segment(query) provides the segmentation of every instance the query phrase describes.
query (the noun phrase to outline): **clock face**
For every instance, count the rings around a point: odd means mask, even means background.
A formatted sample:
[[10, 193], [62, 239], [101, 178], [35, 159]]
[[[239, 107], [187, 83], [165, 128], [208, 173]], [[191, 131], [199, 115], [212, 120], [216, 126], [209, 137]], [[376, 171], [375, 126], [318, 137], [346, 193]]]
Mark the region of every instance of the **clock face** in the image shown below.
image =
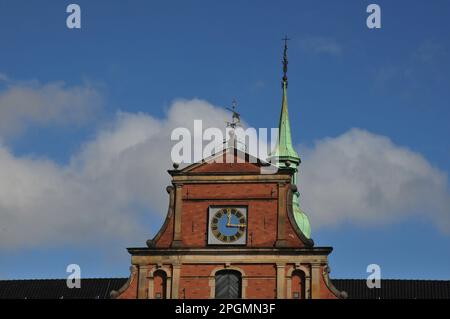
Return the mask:
[[247, 207], [210, 207], [209, 212], [209, 229], [208, 244], [231, 245], [235, 245], [246, 244], [247, 226]]

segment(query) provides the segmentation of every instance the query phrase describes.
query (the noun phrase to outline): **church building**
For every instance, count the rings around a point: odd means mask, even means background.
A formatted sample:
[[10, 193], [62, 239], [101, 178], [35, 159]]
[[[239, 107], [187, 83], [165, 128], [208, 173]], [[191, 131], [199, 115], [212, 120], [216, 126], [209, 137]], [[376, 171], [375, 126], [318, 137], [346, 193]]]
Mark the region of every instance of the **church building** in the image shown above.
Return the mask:
[[[199, 162], [180, 169], [178, 165], [168, 172], [171, 176], [171, 185], [167, 187], [168, 197], [168, 209], [166, 218], [161, 228], [154, 238], [147, 241], [146, 247], [128, 248], [131, 258], [131, 273], [127, 282], [119, 289], [111, 292], [112, 298], [127, 299], [239, 298], [282, 299], [345, 298], [347, 293], [336, 290], [329, 277], [328, 257], [333, 247], [316, 247], [312, 239], [308, 216], [300, 209], [300, 196], [297, 186], [297, 175], [301, 161], [292, 143], [287, 98], [288, 81], [287, 76], [287, 45], [285, 41], [283, 61], [282, 97], [278, 139], [275, 150], [268, 159], [257, 159], [246, 153], [238, 150], [235, 141], [228, 142], [220, 152]], [[267, 168], [276, 168], [268, 175]]]

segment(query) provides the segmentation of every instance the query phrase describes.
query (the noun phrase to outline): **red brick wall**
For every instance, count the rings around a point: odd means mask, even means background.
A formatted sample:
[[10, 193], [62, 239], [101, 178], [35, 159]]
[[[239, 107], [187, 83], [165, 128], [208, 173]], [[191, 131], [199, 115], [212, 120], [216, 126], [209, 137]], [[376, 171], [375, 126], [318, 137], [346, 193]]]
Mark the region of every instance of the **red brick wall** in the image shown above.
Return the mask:
[[[194, 248], [207, 247], [208, 223], [208, 208], [212, 205], [221, 206], [234, 205], [247, 206], [248, 230], [247, 247], [274, 247], [277, 239], [278, 227], [278, 184], [274, 182], [228, 183], [194, 184], [185, 183], [181, 190], [182, 197], [181, 220], [181, 239], [183, 247]], [[225, 269], [223, 264], [212, 265], [211, 264], [185, 264], [181, 265], [178, 294], [179, 298], [210, 298], [211, 294], [210, 277], [214, 269]], [[276, 277], [276, 265], [266, 264], [233, 264], [231, 270], [235, 267], [241, 269], [245, 275], [246, 289], [246, 298], [252, 299], [256, 298], [267, 299], [276, 298]], [[259, 166], [248, 164], [210, 164], [201, 166], [193, 171], [202, 172], [210, 172], [215, 170], [223, 172], [259, 172]], [[161, 248], [170, 247], [173, 241], [175, 212], [173, 212], [164, 230], [156, 243], [156, 247]], [[284, 236], [289, 247], [305, 247], [294, 230], [285, 211], [282, 216], [285, 220], [284, 227], [285, 231]], [[138, 279], [136, 275], [128, 289], [119, 298], [136, 298]], [[320, 298], [335, 298], [321, 277], [320, 282]], [[159, 291], [164, 297], [162, 280], [157, 275], [154, 279], [154, 297]], [[300, 288], [300, 283], [293, 279], [293, 286]], [[284, 185], [286, 194], [291, 184]], [[286, 272], [294, 266], [291, 264], [286, 267]], [[148, 289], [148, 281], [146, 281], [144, 289]], [[150, 270], [154, 265], [149, 265]]]
[[208, 277], [202, 277], [204, 278], [199, 277], [193, 278], [195, 277], [181, 277], [180, 280], [179, 299], [206, 299], [210, 298], [210, 294], [209, 279]]
[[183, 277], [207, 276], [209, 276], [214, 269], [220, 265], [206, 264], [183, 264], [181, 268], [180, 276]]
[[208, 223], [208, 209], [210, 205], [240, 205], [248, 207], [248, 241], [248, 246], [253, 247], [273, 247], [276, 240], [277, 226], [277, 200], [251, 201], [252, 200], [243, 201], [230, 201], [210, 201], [206, 202], [188, 201], [183, 201], [182, 226], [182, 241], [184, 246], [193, 247], [204, 247], [207, 245]]
[[276, 298], [276, 265], [266, 264], [242, 264], [236, 266], [242, 269], [245, 273], [247, 277], [246, 298], [251, 299], [271, 299]]
[[[205, 184], [185, 185], [183, 188], [182, 241], [185, 246], [196, 247], [203, 247], [207, 245], [208, 224], [208, 209], [210, 205], [239, 205], [248, 206], [248, 246], [255, 247], [272, 247], [276, 240], [277, 218], [277, 184], [273, 183], [251, 183], [249, 184]], [[243, 198], [243, 200], [235, 200], [239, 198]], [[198, 201], [203, 198], [206, 201]]]
[[320, 280], [320, 299], [338, 299], [338, 297], [333, 293], [329, 290], [322, 275], [323, 271], [324, 271], [324, 267], [321, 267], [320, 275], [321, 273]]
[[304, 247], [304, 244], [300, 239], [297, 234], [294, 230], [287, 216], [286, 215], [285, 231], [286, 235], [286, 239], [289, 247]]
[[[273, 183], [225, 184], [185, 184], [182, 188], [182, 215], [181, 219], [182, 227], [181, 235], [183, 247], [207, 247], [208, 224], [208, 208], [212, 205], [240, 205], [248, 207], [248, 238], [247, 242], [249, 247], [273, 247], [276, 241], [277, 231], [278, 205], [278, 185]], [[173, 239], [174, 225], [174, 218], [172, 214], [167, 227], [157, 242], [155, 247], [170, 247]], [[285, 218], [285, 237], [289, 247], [303, 247], [304, 245], [295, 232], [286, 215]], [[286, 184], [287, 189], [290, 184]]]
[[[207, 299], [211, 297], [211, 292], [210, 277], [213, 271], [217, 269], [226, 269], [223, 264], [182, 264], [180, 271], [179, 291], [178, 295], [180, 299]], [[237, 269], [244, 273], [247, 284], [244, 288], [247, 299], [275, 299], [277, 295], [276, 290], [276, 264], [233, 264], [230, 269]], [[136, 274], [127, 290], [118, 297], [120, 299], [132, 299], [137, 298], [137, 293], [138, 275]], [[328, 288], [322, 276], [320, 274], [320, 293], [319, 295], [321, 299], [335, 299], [337, 298]], [[161, 293], [164, 298], [165, 295], [164, 286], [160, 277], [154, 272], [154, 295], [151, 297], [155, 298], [157, 292]], [[287, 298], [292, 298], [294, 291], [300, 291], [300, 278], [292, 277], [291, 286], [292, 291], [290, 296], [286, 295]], [[286, 268], [286, 274], [294, 266], [289, 263]], [[148, 280], [145, 284], [145, 289], [148, 289]], [[150, 270], [154, 265], [149, 265]]]
[[137, 297], [138, 277], [138, 272], [137, 272], [133, 275], [132, 280], [132, 281], [130, 285], [122, 294], [117, 297], [117, 299], [136, 299]]
[[198, 184], [184, 185], [182, 192], [184, 200], [203, 199], [246, 199], [250, 198], [267, 199], [276, 199], [278, 195], [277, 190], [277, 183], [246, 183], [244, 184]]
[[246, 157], [246, 161], [242, 164], [242, 158], [238, 158], [234, 153], [233, 159], [229, 158], [226, 154], [223, 154], [222, 159], [221, 158], [222, 163], [214, 162], [210, 162], [205, 165], [201, 165], [190, 172], [193, 173], [203, 173], [207, 172], [210, 173], [219, 172], [221, 173], [225, 172], [246, 173], [260, 173], [261, 167], [259, 164], [249, 162], [249, 156]]
[[247, 299], [276, 299], [276, 278], [249, 278], [248, 280], [247, 295]]
[[156, 247], [165, 248], [166, 248], [170, 247], [173, 240], [174, 226], [174, 216], [173, 213], [168, 223], [167, 227], [159, 239], [156, 243]]
[[218, 265], [190, 264], [184, 264], [181, 268], [180, 273], [179, 296], [182, 299], [189, 299], [198, 298], [205, 299], [210, 298], [210, 294], [209, 277], [211, 273]]

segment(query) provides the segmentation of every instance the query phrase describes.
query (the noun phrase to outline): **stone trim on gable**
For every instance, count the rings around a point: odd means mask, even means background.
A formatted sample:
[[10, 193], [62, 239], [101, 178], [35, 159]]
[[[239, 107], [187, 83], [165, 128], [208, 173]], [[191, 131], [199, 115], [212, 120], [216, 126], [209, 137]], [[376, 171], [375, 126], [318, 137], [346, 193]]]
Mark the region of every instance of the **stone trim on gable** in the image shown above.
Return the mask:
[[138, 267], [134, 265], [133, 265], [131, 266], [130, 267], [130, 275], [126, 283], [118, 290], [113, 290], [110, 292], [110, 296], [112, 299], [116, 299], [130, 287], [136, 276], [138, 271]]
[[172, 186], [167, 186], [166, 190], [169, 194], [169, 206], [167, 214], [164, 222], [162, 226], [158, 232], [154, 237], [153, 239], [149, 239], [146, 243], [149, 248], [151, 248], [155, 247], [157, 242], [164, 233], [166, 230], [173, 215], [174, 211], [175, 200], [174, 191], [174, 187]]

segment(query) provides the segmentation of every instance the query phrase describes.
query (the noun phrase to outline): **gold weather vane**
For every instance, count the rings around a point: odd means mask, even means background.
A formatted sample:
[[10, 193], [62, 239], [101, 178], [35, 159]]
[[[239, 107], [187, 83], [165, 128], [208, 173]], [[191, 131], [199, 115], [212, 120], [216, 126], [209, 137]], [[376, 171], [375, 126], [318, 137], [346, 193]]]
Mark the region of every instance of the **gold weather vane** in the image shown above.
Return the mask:
[[240, 126], [240, 114], [236, 111], [237, 103], [236, 99], [234, 98], [233, 97], [231, 108], [230, 107], [226, 107], [226, 109], [232, 112], [232, 121], [230, 122], [227, 121], [227, 127], [230, 127], [234, 129], [238, 126]]

